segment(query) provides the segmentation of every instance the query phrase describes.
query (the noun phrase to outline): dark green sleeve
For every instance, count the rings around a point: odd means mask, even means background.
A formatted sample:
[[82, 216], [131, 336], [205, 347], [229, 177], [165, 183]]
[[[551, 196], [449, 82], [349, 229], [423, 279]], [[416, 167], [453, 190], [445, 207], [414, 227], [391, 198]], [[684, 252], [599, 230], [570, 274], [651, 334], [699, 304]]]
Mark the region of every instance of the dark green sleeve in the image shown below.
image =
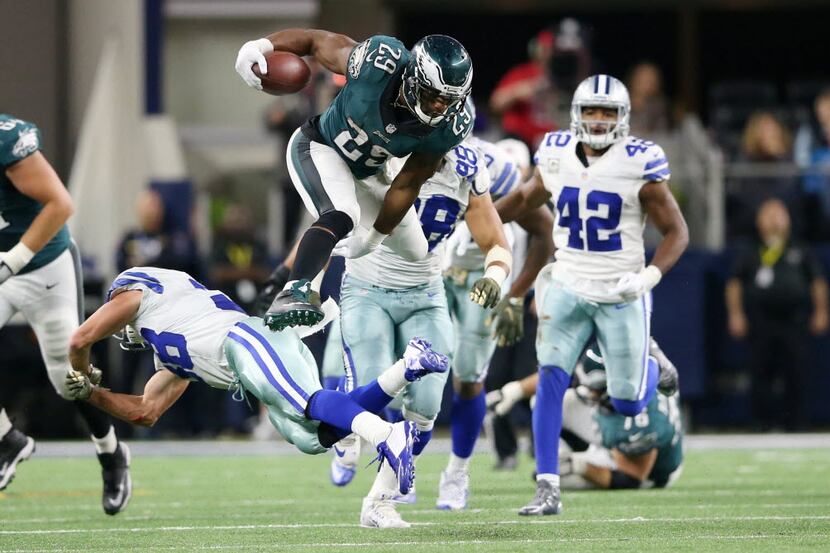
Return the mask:
[[402, 69], [409, 59], [410, 54], [401, 41], [393, 37], [382, 35], [374, 35], [355, 46], [351, 51], [347, 65], [347, 84], [360, 83], [375, 83], [384, 80], [394, 73]]
[[35, 125], [18, 119], [2, 116], [0, 120], [0, 163], [5, 168], [31, 155], [41, 149], [41, 139], [39, 130]]

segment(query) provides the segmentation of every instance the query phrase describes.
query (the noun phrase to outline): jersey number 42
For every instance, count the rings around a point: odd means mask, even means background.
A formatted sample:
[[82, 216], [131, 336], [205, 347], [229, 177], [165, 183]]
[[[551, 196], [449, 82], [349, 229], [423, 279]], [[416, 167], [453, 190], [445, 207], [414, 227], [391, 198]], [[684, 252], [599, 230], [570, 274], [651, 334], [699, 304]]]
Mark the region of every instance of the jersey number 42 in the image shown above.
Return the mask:
[[[558, 225], [569, 229], [568, 247], [574, 249], [585, 250], [587, 241], [587, 250], [594, 252], [607, 252], [618, 251], [622, 249], [621, 233], [617, 230], [620, 220], [623, 201], [619, 194], [596, 190], [588, 192], [586, 199], [586, 211], [598, 213], [583, 220], [580, 214], [580, 204], [579, 199], [580, 189], [575, 187], [564, 187], [559, 196], [556, 207], [558, 214]], [[599, 215], [604, 206], [607, 210], [605, 216]], [[600, 236], [600, 231], [608, 231], [604, 238]], [[583, 234], [588, 239], [583, 241]]]

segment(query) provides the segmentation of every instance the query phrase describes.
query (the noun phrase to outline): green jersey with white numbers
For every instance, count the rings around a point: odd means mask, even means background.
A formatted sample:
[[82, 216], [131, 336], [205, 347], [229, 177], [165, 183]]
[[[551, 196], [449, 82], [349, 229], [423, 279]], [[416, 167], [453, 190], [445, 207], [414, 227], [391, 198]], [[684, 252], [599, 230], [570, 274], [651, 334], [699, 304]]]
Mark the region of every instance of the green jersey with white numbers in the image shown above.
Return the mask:
[[415, 152], [444, 154], [460, 143], [473, 127], [473, 110], [469, 99], [463, 109], [439, 126], [433, 127], [420, 123], [399, 100], [403, 71], [412, 54], [398, 39], [388, 36], [376, 35], [355, 46], [349, 57], [346, 84], [323, 114], [303, 128], [318, 136], [309, 136], [312, 140], [321, 141], [335, 149], [347, 164], [355, 178], [362, 179], [377, 174], [389, 157], [402, 157]]
[[627, 417], [612, 411], [600, 409], [596, 415], [602, 437], [603, 446], [609, 449], [617, 449], [624, 454], [634, 456], [642, 455], [656, 448], [658, 453], [654, 467], [648, 477], [658, 487], [665, 486], [671, 474], [681, 465], [683, 458], [682, 438], [683, 433], [677, 394], [668, 398], [660, 393], [655, 395], [644, 410], [634, 417]]
[[[0, 175], [0, 252], [7, 251], [16, 245], [43, 207], [39, 202], [21, 193], [13, 184], [5, 173], [10, 167], [41, 149], [40, 132], [35, 125], [4, 114], [0, 114], [0, 163], [3, 169]], [[29, 272], [50, 263], [68, 248], [70, 240], [68, 229], [64, 226], [34, 257], [18, 274]]]

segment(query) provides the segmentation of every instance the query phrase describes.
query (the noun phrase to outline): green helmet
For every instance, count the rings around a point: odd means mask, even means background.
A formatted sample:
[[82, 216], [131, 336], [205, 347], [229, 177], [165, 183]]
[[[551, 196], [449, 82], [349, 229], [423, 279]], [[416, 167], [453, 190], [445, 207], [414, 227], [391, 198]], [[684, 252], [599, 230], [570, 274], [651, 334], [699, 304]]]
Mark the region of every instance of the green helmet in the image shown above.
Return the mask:
[[[464, 108], [466, 99], [470, 93], [473, 73], [472, 61], [467, 51], [457, 40], [445, 35], [428, 35], [416, 43], [412, 50], [412, 55], [403, 73], [403, 84], [404, 98], [408, 107], [421, 122], [431, 126], [438, 126], [447, 121]], [[436, 112], [429, 108], [425, 109], [425, 104], [432, 104], [440, 99], [446, 107], [442, 111]]]

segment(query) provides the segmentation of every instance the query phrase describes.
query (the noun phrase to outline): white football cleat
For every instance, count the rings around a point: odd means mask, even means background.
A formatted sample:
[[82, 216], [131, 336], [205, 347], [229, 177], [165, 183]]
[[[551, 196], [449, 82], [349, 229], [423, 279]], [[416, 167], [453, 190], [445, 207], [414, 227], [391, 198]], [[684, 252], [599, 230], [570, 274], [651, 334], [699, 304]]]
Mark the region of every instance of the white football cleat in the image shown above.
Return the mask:
[[405, 375], [405, 379], [411, 383], [431, 373], [443, 373], [449, 371], [449, 360], [447, 356], [433, 350], [430, 341], [415, 337], [410, 340], [404, 353], [404, 361], [406, 366]]
[[381, 463], [388, 462], [391, 469], [395, 474], [398, 484], [398, 493], [405, 495], [409, 492], [415, 481], [415, 469], [412, 448], [417, 435], [415, 423], [408, 421], [401, 421], [392, 425], [392, 429], [388, 437], [377, 446], [378, 459]]
[[366, 497], [363, 500], [360, 518], [360, 523], [362, 527], [371, 528], [410, 528], [411, 524], [403, 520], [395, 508], [395, 503], [389, 499], [378, 499]]
[[439, 485], [439, 492], [436, 507], [441, 510], [461, 510], [466, 508], [469, 491], [469, 474], [465, 471], [459, 471], [449, 472], [445, 469], [441, 474]]
[[334, 454], [332, 460], [330, 468], [330, 474], [331, 482], [337, 486], [345, 486], [350, 483], [356, 474], [357, 464], [359, 460], [361, 448], [361, 439], [355, 434], [350, 434], [333, 445], [332, 450]]

